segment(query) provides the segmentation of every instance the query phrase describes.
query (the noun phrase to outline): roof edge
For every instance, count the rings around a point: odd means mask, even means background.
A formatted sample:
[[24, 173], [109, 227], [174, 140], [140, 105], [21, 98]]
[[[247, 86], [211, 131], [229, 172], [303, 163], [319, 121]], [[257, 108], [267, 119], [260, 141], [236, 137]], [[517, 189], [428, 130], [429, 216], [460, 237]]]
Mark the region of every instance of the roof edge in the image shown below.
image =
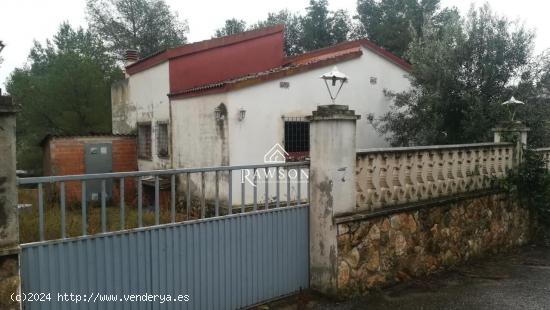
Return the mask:
[[44, 146], [48, 141], [55, 139], [60, 139], [83, 138], [99, 138], [103, 137], [122, 138], [134, 138], [138, 136], [135, 134], [127, 133], [129, 134], [124, 134], [102, 133], [91, 133], [89, 134], [84, 134], [80, 135], [78, 134], [74, 135], [52, 134], [48, 134], [43, 137], [40, 141], [38, 145], [40, 146]]
[[225, 46], [233, 45], [239, 43], [271, 35], [276, 33], [283, 32], [284, 28], [283, 24], [278, 24], [272, 26], [251, 30], [227, 36], [200, 41], [162, 50], [145, 57], [125, 67], [127, 73], [131, 75], [140, 72], [171, 59], [208, 50]]
[[240, 89], [246, 87], [255, 85], [263, 82], [285, 77], [312, 70], [322, 67], [353, 59], [360, 57], [364, 53], [360, 50], [356, 50], [345, 54], [339, 55], [335, 57], [324, 59], [310, 63], [286, 67], [281, 67], [281, 70], [267, 73], [254, 77], [249, 77], [245, 76], [231, 80], [204, 85], [202, 86], [168, 94], [169, 99], [181, 99], [225, 92], [227, 91]]
[[312, 51], [297, 55], [286, 57], [284, 61], [286, 65], [313, 57], [318, 56], [329, 53], [343, 50], [348, 49], [353, 47], [362, 46], [374, 52], [390, 61], [405, 70], [409, 72], [412, 70], [412, 66], [408, 62], [401, 58], [377, 45], [371, 41], [367, 39], [357, 39], [359, 40], [348, 41], [342, 42], [328, 47], [317, 49]]

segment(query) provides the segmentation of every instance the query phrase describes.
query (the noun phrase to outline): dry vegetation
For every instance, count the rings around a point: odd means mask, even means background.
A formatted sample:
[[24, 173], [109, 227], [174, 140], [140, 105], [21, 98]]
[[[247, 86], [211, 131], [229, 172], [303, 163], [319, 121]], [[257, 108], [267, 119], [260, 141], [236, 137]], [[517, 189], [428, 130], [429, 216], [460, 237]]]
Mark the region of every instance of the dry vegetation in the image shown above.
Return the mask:
[[[25, 243], [39, 241], [39, 221], [37, 197], [37, 191], [34, 189], [19, 189], [19, 204], [31, 204], [32, 207], [20, 210], [19, 215], [20, 237], [21, 243]], [[61, 212], [58, 202], [49, 202], [45, 197], [44, 208], [44, 220], [45, 240], [57, 239], [61, 237]], [[82, 231], [81, 221], [82, 217], [80, 204], [66, 204], [66, 237], [73, 237], [80, 236]], [[89, 204], [87, 211], [87, 232], [89, 235], [101, 233], [101, 208], [96, 204]], [[107, 212], [107, 231], [115, 231], [120, 230], [120, 209], [118, 204], [108, 203]], [[125, 208], [125, 229], [137, 228], [138, 220], [137, 206], [127, 205]], [[154, 225], [155, 221], [154, 212], [143, 207], [143, 226], [149, 226]], [[169, 208], [161, 208], [160, 213], [160, 223], [170, 223], [171, 216]], [[186, 220], [186, 213], [178, 207], [179, 210], [176, 214], [176, 221], [179, 222]], [[197, 218], [198, 210], [192, 210], [190, 218]]]

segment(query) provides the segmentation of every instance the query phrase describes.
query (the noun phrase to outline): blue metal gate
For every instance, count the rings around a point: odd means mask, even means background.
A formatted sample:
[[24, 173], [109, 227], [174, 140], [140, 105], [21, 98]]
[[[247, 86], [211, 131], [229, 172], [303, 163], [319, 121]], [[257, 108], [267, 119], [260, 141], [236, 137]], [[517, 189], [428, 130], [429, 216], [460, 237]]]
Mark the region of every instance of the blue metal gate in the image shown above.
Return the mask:
[[255, 199], [251, 211], [214, 217], [93, 235], [29, 243], [21, 246], [21, 268], [22, 288], [25, 298], [24, 309], [238, 309], [299, 291], [308, 287], [309, 277], [309, 251], [308, 202], [299, 197], [294, 204], [279, 203], [277, 198], [277, 206], [270, 206], [268, 199], [264, 210], [257, 207]]

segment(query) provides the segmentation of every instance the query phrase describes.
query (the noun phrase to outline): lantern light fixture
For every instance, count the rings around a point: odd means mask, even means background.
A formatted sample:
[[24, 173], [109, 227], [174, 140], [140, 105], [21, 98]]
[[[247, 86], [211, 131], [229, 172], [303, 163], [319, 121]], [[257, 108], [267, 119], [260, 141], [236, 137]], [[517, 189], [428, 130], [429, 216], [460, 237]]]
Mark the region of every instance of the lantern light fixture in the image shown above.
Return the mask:
[[219, 106], [217, 107], [216, 107], [214, 111], [215, 113], [215, 117], [216, 121], [220, 121], [224, 119], [223, 118], [222, 110]]
[[[343, 86], [343, 84], [348, 82], [348, 77], [343, 73], [338, 70], [335, 65], [331, 71], [326, 73], [321, 76], [324, 81], [330, 96], [332, 103], [335, 104], [335, 101], [341, 90]], [[330, 86], [329, 84], [330, 81]]]
[[246, 115], [246, 111], [245, 109], [241, 107], [239, 110], [239, 118], [238, 116], [239, 121], [243, 121], [244, 120]]
[[517, 100], [513, 95], [510, 99], [502, 103], [503, 106], [508, 106], [508, 112], [510, 116], [510, 121], [514, 121], [514, 119], [516, 112], [516, 107], [520, 105], [524, 105], [525, 103], [519, 100]]

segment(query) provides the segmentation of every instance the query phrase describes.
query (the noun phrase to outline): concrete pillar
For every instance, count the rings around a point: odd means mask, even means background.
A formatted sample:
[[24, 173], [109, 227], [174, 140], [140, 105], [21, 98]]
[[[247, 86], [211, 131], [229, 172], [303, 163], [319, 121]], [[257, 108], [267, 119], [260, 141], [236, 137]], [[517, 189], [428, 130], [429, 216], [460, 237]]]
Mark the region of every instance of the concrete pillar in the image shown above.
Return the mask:
[[0, 96], [0, 308], [5, 309], [19, 309], [19, 304], [11, 299], [11, 293], [16, 293], [19, 289], [19, 269], [18, 256], [19, 236], [17, 206], [16, 161], [15, 108], [12, 104], [10, 97]]
[[530, 128], [526, 127], [522, 122], [516, 121], [514, 122], [504, 122], [500, 124], [496, 127], [492, 129], [494, 133], [494, 143], [505, 142], [512, 142], [516, 143], [514, 158], [515, 165], [523, 160], [523, 151], [527, 146], [527, 138]]
[[333, 221], [334, 216], [353, 212], [356, 207], [355, 167], [356, 163], [356, 121], [361, 117], [344, 105], [327, 105], [318, 107], [309, 118], [310, 122], [310, 241], [310, 287], [323, 293], [333, 295], [337, 293], [337, 233], [336, 226]]

